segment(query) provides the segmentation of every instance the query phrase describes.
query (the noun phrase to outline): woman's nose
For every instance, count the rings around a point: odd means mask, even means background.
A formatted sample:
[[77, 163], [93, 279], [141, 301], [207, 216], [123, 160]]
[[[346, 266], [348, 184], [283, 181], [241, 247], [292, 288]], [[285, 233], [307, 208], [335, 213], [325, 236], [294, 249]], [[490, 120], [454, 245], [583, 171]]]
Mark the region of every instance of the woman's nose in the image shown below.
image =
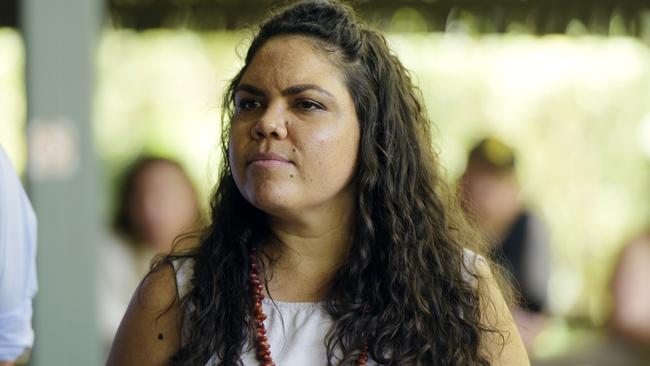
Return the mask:
[[278, 104], [275, 105], [271, 104], [263, 113], [251, 131], [252, 139], [264, 139], [262, 138], [283, 139], [287, 137], [287, 123], [288, 119], [286, 107]]

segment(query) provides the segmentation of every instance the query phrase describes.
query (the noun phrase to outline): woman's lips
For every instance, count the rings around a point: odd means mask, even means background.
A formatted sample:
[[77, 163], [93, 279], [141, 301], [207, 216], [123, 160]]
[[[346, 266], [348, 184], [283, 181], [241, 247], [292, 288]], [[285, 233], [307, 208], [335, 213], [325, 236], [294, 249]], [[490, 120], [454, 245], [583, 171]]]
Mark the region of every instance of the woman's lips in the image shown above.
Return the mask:
[[280, 166], [291, 164], [293, 164], [288, 158], [281, 154], [270, 152], [265, 153], [256, 153], [247, 161], [248, 165], [263, 166], [267, 167]]
[[253, 161], [248, 165], [252, 166], [265, 167], [273, 167], [286, 166], [291, 164], [292, 163], [282, 161], [274, 160], [255, 160], [257, 161]]

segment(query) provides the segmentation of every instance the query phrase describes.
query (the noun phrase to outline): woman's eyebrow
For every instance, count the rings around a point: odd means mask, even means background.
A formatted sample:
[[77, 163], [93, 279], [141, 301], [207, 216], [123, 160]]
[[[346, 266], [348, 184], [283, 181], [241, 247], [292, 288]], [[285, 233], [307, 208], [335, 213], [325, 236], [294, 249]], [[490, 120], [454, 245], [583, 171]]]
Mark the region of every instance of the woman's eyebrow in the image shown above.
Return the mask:
[[[292, 86], [282, 91], [282, 95], [286, 96], [289, 95], [296, 95], [308, 90], [312, 90], [318, 92], [327, 96], [331, 98], [334, 98], [332, 94], [325, 89], [317, 85], [313, 84], [301, 84], [299, 85]], [[240, 84], [234, 90], [235, 94], [238, 92], [246, 92], [255, 95], [261, 96], [265, 96], [265, 93], [260, 89], [252, 85], [248, 84]]]
[[264, 96], [265, 94], [263, 91], [249, 84], [240, 84], [235, 88], [234, 93], [241, 92], [241, 91], [260, 96]]
[[332, 94], [325, 89], [313, 84], [302, 84], [300, 85], [293, 86], [286, 89], [281, 93], [284, 95], [295, 95], [308, 90], [313, 90], [320, 93], [325, 95], [331, 98], [334, 98]]

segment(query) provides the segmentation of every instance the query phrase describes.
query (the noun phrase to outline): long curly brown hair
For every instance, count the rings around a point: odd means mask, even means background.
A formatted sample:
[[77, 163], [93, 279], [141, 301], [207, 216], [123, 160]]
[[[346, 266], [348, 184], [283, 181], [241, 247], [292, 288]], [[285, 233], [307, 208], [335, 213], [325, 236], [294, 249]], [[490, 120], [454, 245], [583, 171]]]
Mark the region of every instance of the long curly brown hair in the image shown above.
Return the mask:
[[[325, 299], [325, 310], [333, 321], [333, 326], [324, 339], [328, 352], [328, 364], [352, 365], [356, 362], [366, 339], [369, 355], [381, 365], [489, 365], [488, 356], [481, 352], [481, 341], [486, 332], [500, 332], [484, 320], [480, 305], [485, 300], [479, 278], [464, 261], [464, 247], [480, 252], [476, 237], [468, 227], [440, 171], [439, 163], [431, 141], [431, 123], [426, 113], [419, 90], [414, 85], [407, 70], [390, 50], [384, 37], [359, 21], [349, 7], [336, 1], [301, 1], [280, 11], [263, 23], [248, 50], [243, 67], [230, 83], [224, 97], [224, 122], [233, 117], [233, 93], [256, 53], [271, 38], [280, 35], [303, 35], [333, 57], [346, 77], [346, 85], [353, 99], [361, 131], [361, 137], [355, 182], [357, 190], [354, 238], [346, 260], [334, 275]], [[272, 235], [263, 213], [244, 199], [234, 182], [228, 160], [224, 158], [219, 182], [211, 199], [211, 222], [200, 238], [200, 245], [191, 252], [169, 257], [187, 256], [193, 258], [194, 272], [190, 291], [180, 303], [185, 315], [183, 345], [174, 358], [175, 365], [204, 365], [216, 354], [218, 365], [242, 365], [241, 354], [253, 343], [254, 332], [248, 279], [249, 253], [268, 242]], [[222, 132], [223, 155], [228, 157], [229, 124], [225, 123]]]

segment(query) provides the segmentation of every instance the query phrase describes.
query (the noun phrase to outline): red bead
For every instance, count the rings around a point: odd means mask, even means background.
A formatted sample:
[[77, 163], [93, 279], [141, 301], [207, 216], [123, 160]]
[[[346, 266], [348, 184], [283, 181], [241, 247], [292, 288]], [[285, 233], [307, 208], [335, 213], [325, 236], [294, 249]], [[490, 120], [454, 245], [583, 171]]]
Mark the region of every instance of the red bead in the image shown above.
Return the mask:
[[358, 365], [360, 366], [364, 366], [366, 365], [368, 360], [368, 356], [366, 352], [364, 350], [360, 356], [358, 361]]
[[264, 336], [266, 335], [260, 335], [262, 336], [258, 336], [258, 340], [261, 342], [266, 342], [268, 341], [268, 337]]
[[[251, 249], [249, 280], [251, 284], [251, 292], [254, 303], [254, 310], [256, 330], [256, 341], [257, 354], [263, 366], [276, 366], [271, 356], [270, 345], [268, 339], [266, 330], [263, 322], [267, 317], [263, 310], [261, 300], [264, 299], [263, 290], [263, 285], [259, 279], [258, 264], [255, 249]], [[358, 366], [366, 366], [368, 359], [367, 348], [367, 344], [364, 344], [363, 351], [360, 356], [357, 363]]]

